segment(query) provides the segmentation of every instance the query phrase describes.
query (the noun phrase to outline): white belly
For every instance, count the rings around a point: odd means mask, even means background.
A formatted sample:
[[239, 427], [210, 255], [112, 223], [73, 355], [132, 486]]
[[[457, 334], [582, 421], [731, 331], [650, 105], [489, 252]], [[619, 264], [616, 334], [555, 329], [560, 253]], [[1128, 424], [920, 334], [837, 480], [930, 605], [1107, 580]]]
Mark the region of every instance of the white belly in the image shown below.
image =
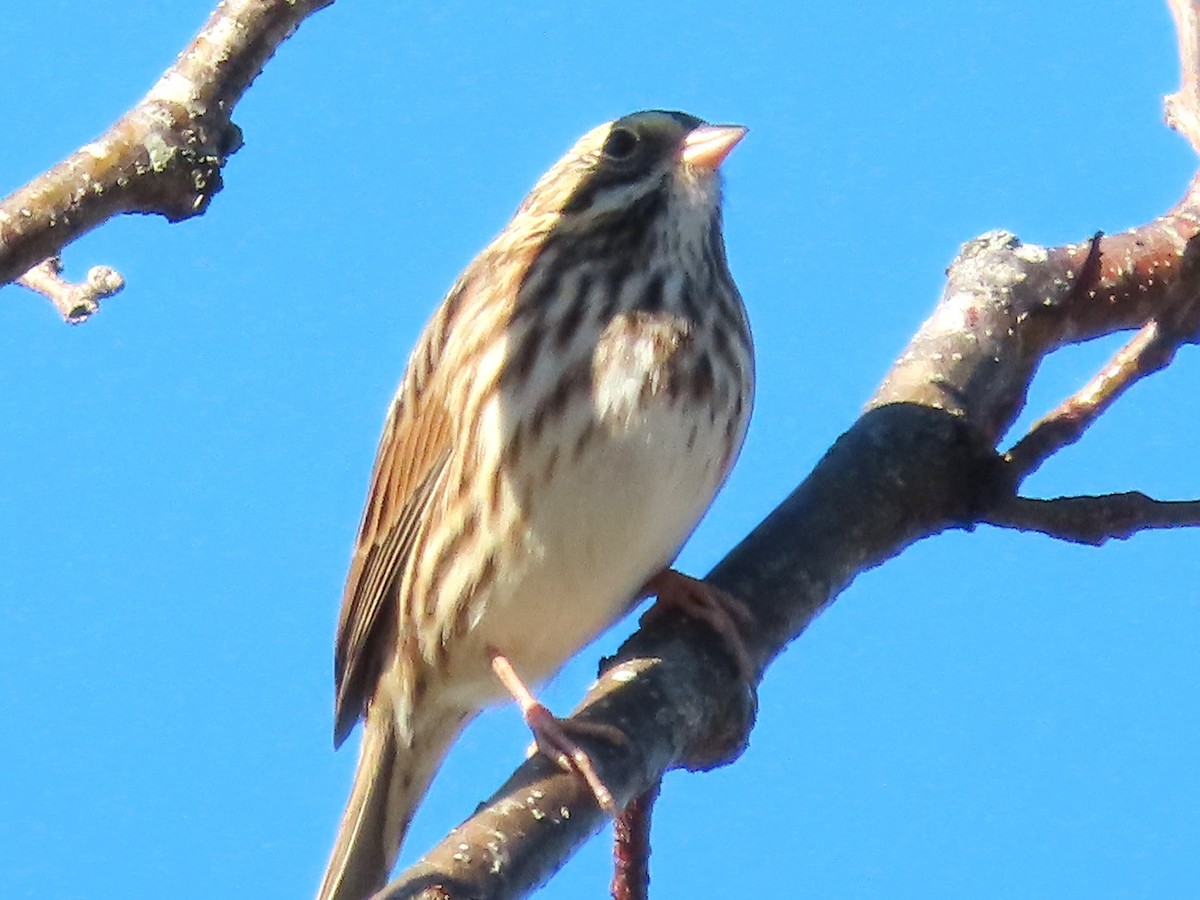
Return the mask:
[[686, 447], [694, 423], [673, 412], [650, 428], [604, 441], [534, 495], [527, 537], [529, 556], [524, 575], [496, 604], [497, 615], [481, 623], [480, 636], [511, 659], [524, 678], [538, 682], [553, 675], [568, 659], [621, 616], [649, 578], [670, 563], [703, 514], [718, 487], [720, 456], [699, 450], [718, 445], [721, 435], [701, 435], [690, 452]]
[[[484, 516], [503, 575], [474, 597], [462, 632], [444, 639], [456, 673], [452, 686], [477, 699], [505, 697], [487, 667], [489, 647], [507, 656], [523, 679], [534, 684], [550, 677], [570, 658], [626, 612], [641, 587], [673, 559], [713, 499], [723, 477], [728, 447], [724, 415], [711, 420], [706, 407], [696, 408], [692, 397], [670, 398], [662, 353], [680, 343], [673, 324], [650, 330], [642, 325], [637, 337], [620, 333], [619, 352], [608, 352], [602, 338], [592, 358], [592, 406], [573, 403], [534, 440], [525, 441], [514, 472], [505, 477], [503, 513]], [[478, 435], [494, 435], [480, 456], [496, 459], [513, 422], [522, 419], [498, 402], [482, 414]]]

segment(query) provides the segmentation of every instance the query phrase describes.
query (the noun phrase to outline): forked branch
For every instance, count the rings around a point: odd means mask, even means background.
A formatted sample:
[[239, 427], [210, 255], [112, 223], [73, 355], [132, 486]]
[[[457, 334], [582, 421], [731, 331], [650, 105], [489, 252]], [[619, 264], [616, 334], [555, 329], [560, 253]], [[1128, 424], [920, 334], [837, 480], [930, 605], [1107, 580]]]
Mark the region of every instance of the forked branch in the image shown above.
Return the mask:
[[[1002, 231], [969, 241], [951, 267], [943, 295], [854, 426], [839, 439], [806, 480], [708, 575], [711, 582], [748, 604], [759, 626], [746, 634], [749, 652], [760, 671], [861, 573], [940, 531], [988, 522], [1093, 544], [1152, 528], [1200, 525], [1200, 503], [1159, 501], [1134, 493], [1037, 501], [1017, 496], [1020, 483], [1041, 461], [1071, 443], [1136, 380], [1167, 364], [1180, 344], [1195, 340], [1200, 279], [1200, 197], [1194, 182], [1176, 207], [1142, 227], [1057, 248], [1029, 245]], [[632, 740], [620, 749], [596, 745], [593, 758], [619, 803], [650, 789], [667, 768], [703, 768], [730, 761], [740, 753], [753, 719], [753, 702], [737, 694], [738, 679], [704, 630], [657, 622], [636, 632], [585, 701], [580, 714], [622, 726]], [[536, 757], [522, 766], [478, 811], [377, 898], [520, 897], [537, 887], [604, 821], [582, 782]], [[1090, 385], [1045, 419], [1007, 456], [996, 448], [1026, 402], [1029, 385], [1044, 359], [1062, 346], [1129, 329], [1140, 333]], [[1170, 99], [1170, 121], [1199, 148], [1200, 2], [1174, 1], [1185, 71], [1182, 89]]]
[[[853, 427], [839, 439], [809, 477], [710, 573], [709, 581], [750, 605], [758, 624], [746, 644], [759, 672], [860, 574], [940, 531], [985, 522], [1089, 542], [1200, 522], [1196, 501], [1163, 502], [1135, 493], [1038, 501], [1018, 496], [1019, 485], [1042, 461], [1070, 444], [1137, 380], [1169, 363], [1179, 346], [1197, 339], [1200, 280], [1196, 239], [1200, 231], [1200, 191], [1194, 181], [1175, 208], [1136, 230], [1046, 249], [996, 231], [968, 243], [951, 267], [943, 296]], [[189, 46], [140, 102], [101, 136], [0, 202], [0, 285], [18, 280], [51, 298], [67, 319], [90, 312], [114, 281], [89, 288], [65, 283], [51, 260], [70, 242], [116, 214], [154, 212], [174, 221], [202, 213], [220, 187], [221, 168], [242, 141], [231, 110], [281, 42], [309, 15], [333, 0], [224, 0]], [[644, 793], [670, 768], [703, 769], [728, 762], [741, 754], [756, 708], [720, 645], [702, 626], [665, 617], [635, 632], [586, 699], [580, 716], [617, 725], [630, 736], [628, 745], [588, 748], [619, 804]], [[481, 809], [384, 892], [385, 897], [517, 897], [540, 885], [605, 820], [585, 784], [537, 756], [522, 766]], [[1089, 385], [1045, 417], [1004, 456], [996, 448], [1025, 403], [1029, 385], [1044, 358], [1061, 346], [1128, 329], [1139, 333]], [[1169, 0], [1178, 28], [1183, 75], [1180, 89], [1167, 100], [1167, 120], [1200, 151], [1200, 1]]]

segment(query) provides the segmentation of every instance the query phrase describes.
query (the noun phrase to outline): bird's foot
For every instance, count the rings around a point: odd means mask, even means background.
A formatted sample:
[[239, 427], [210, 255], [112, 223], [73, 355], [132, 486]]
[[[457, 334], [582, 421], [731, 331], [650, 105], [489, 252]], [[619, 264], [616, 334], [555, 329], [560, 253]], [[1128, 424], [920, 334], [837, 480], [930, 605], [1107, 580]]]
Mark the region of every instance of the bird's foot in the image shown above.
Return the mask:
[[617, 745], [628, 744], [629, 738], [621, 729], [611, 725], [560, 718], [538, 701], [504, 655], [492, 649], [492, 668], [497, 677], [518, 704], [527, 724], [533, 732], [537, 748], [566, 771], [576, 771], [589, 786], [599, 806], [607, 812], [615, 811], [616, 805], [612, 794], [601, 780], [589, 755], [570, 734], [601, 738]]
[[657, 602], [641, 617], [642, 624], [652, 621], [671, 608], [704, 622], [724, 640], [732, 655], [740, 676], [751, 686], [755, 684], [758, 674], [738, 626], [754, 625], [755, 617], [746, 605], [728, 593], [706, 582], [691, 577], [667, 567], [650, 579], [643, 590], [643, 596], [657, 595]]

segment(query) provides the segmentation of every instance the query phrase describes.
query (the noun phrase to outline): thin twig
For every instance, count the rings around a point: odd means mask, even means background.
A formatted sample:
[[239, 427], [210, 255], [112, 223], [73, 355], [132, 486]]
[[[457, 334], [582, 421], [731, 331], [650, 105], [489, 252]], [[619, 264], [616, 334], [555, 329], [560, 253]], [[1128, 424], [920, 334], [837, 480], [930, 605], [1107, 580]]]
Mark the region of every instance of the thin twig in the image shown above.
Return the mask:
[[1152, 321], [1146, 325], [1079, 391], [1033, 425], [1028, 433], [1017, 442], [1006, 455], [1014, 475], [1014, 483], [1018, 483], [1034, 472], [1053, 454], [1078, 441], [1092, 424], [1121, 396], [1141, 379], [1162, 369], [1171, 362], [1178, 347], [1178, 341], [1164, 339], [1158, 322]]
[[56, 256], [43, 261], [28, 271], [17, 280], [19, 284], [49, 299], [67, 323], [76, 324], [83, 322], [99, 309], [99, 301], [117, 293], [124, 287], [124, 280], [120, 273], [108, 266], [94, 266], [88, 272], [83, 283], [71, 283], [61, 277], [62, 266], [61, 259]]
[[612, 900], [648, 900], [650, 878], [649, 869], [651, 822], [654, 805], [661, 790], [661, 779], [651, 789], [632, 800], [616, 818], [614, 824], [614, 873], [611, 889]]
[[1106, 495], [1063, 497], [1048, 499], [1012, 497], [987, 512], [980, 520], [988, 524], [1017, 530], [1038, 532], [1063, 541], [1099, 546], [1111, 539], [1124, 540], [1141, 531], [1156, 529], [1200, 526], [1200, 501], [1167, 501], [1157, 500], [1139, 492], [1127, 492]]
[[1168, 0], [1168, 4], [1175, 20], [1181, 66], [1181, 85], [1178, 91], [1164, 98], [1166, 123], [1187, 139], [1195, 151], [1200, 155], [1200, 13], [1194, 0]]

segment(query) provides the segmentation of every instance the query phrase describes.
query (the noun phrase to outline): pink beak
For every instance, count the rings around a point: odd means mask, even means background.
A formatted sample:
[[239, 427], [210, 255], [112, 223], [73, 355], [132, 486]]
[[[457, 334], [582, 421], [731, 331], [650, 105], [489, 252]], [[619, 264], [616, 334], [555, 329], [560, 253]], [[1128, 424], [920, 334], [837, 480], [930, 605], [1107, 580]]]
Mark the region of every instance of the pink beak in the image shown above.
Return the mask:
[[689, 165], [714, 172], [749, 130], [745, 127], [738, 125], [719, 126], [705, 125], [694, 129], [684, 139], [680, 154], [681, 161]]

